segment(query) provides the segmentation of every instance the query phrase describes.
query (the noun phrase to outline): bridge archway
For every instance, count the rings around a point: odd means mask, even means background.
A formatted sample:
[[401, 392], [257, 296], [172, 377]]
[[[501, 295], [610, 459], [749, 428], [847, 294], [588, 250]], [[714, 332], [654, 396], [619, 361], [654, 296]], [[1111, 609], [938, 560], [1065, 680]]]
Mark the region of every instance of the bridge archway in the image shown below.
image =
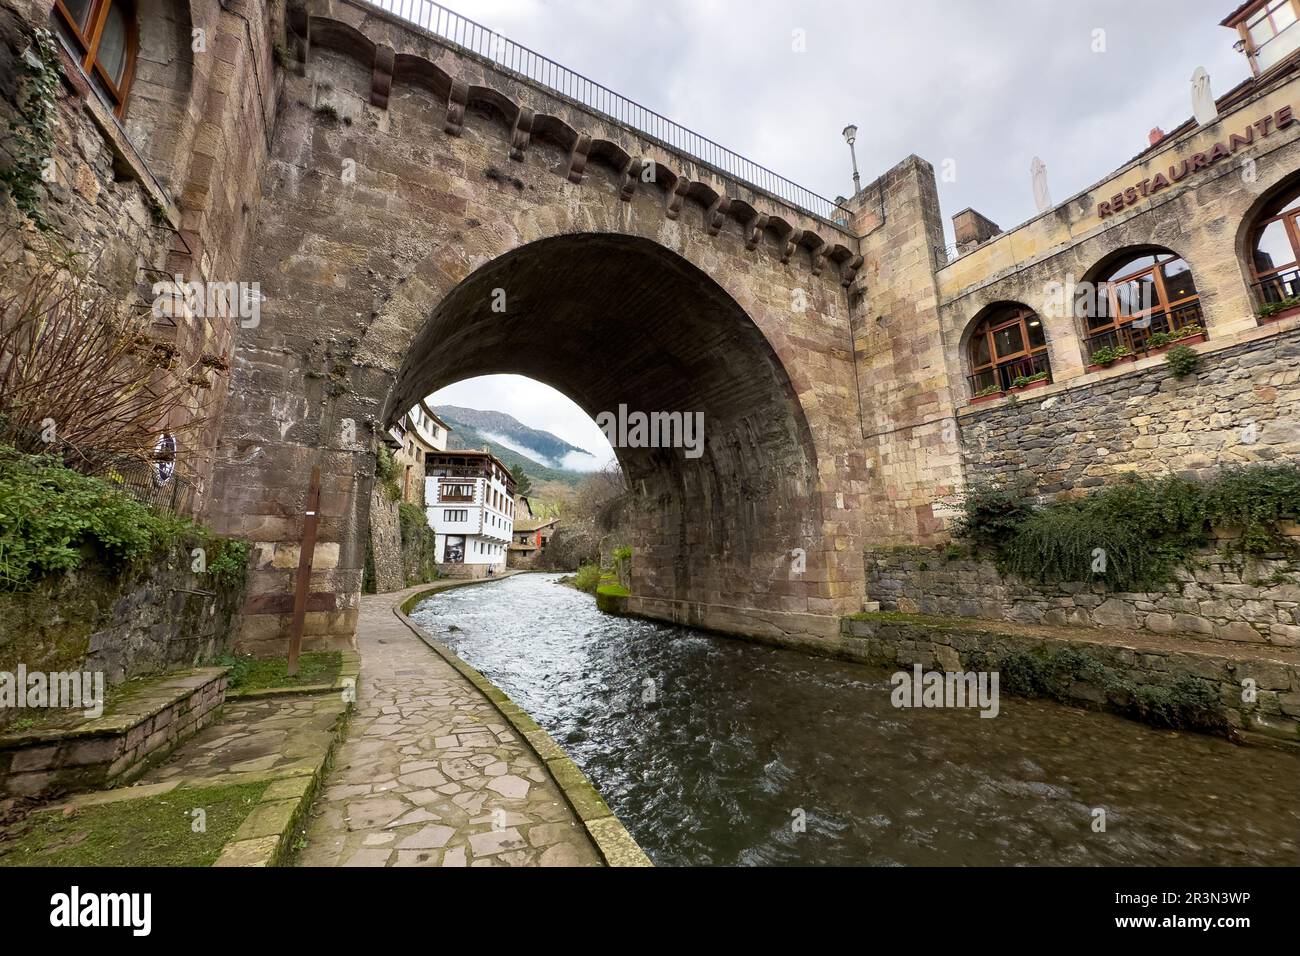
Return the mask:
[[808, 528], [820, 525], [817, 458], [808, 425], [784, 367], [752, 319], [717, 283], [680, 256], [648, 240], [616, 234], [574, 234], [531, 242], [481, 266], [435, 305], [413, 339], [383, 410], [386, 424], [420, 398], [462, 378], [495, 373], [517, 373], [557, 388], [592, 416], [661, 412], [703, 423], [691, 447], [614, 447], [632, 490], [634, 519], [633, 589], [639, 598], [708, 604], [710, 596], [743, 607], [755, 596], [754, 561], [775, 572], [792, 563], [782, 558], [808, 542]]
[[[702, 167], [628, 159], [663, 152], [590, 114], [573, 114], [588, 127], [580, 170], [573, 149], [542, 135], [524, 142], [494, 111], [469, 108], [453, 127], [448, 100], [410, 71], [397, 70], [380, 106], [373, 97], [374, 71], [365, 54], [315, 31], [309, 75], [287, 74], [268, 177], [246, 271], [263, 293], [260, 323], [242, 329], [232, 365], [229, 417], [218, 450], [212, 520], [218, 529], [254, 541], [255, 554], [240, 643], [253, 650], [280, 648], [287, 637], [308, 477], [314, 465], [323, 472], [320, 537], [307, 606], [308, 645], [346, 642], [355, 630], [377, 435], [415, 400], [454, 380], [490, 372], [517, 372], [559, 388], [592, 414], [628, 410], [705, 413], [705, 453], [688, 460], [679, 448], [621, 451], [639, 501], [633, 577], [634, 609], [649, 615], [747, 633], [838, 633], [838, 615], [861, 607], [864, 576], [860, 529], [870, 470], [862, 442], [846, 286], [861, 263], [821, 224], [762, 195], [744, 199]], [[505, 312], [491, 311], [495, 289], [504, 291]], [[366, 21], [365, 30], [393, 31], [392, 23]]]

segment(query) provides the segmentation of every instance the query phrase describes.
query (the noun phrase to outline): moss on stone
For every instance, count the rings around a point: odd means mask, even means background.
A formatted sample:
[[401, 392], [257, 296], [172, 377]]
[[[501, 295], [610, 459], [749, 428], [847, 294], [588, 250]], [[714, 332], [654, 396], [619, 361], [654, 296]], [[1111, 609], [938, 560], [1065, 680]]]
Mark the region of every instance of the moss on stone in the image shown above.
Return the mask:
[[299, 658], [299, 672], [291, 678], [287, 673], [287, 657], [265, 658], [256, 658], [249, 656], [227, 656], [218, 660], [218, 665], [230, 667], [230, 687], [242, 691], [310, 685], [332, 685], [338, 677], [342, 666], [342, 656], [340, 651], [303, 652]]
[[[257, 783], [177, 789], [158, 795], [83, 806], [66, 815], [58, 809], [33, 813], [7, 829], [0, 841], [0, 866], [111, 867], [150, 866], [211, 866], [220, 855], [223, 847], [256, 807], [268, 783]], [[195, 810], [203, 810], [202, 832], [198, 832]]]

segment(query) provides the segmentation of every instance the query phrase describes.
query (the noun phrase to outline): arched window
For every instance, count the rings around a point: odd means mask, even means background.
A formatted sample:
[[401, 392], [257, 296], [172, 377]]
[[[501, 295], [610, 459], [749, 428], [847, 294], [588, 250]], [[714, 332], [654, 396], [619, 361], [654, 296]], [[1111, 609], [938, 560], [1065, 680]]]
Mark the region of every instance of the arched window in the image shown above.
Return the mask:
[[1099, 357], [1101, 364], [1169, 345], [1176, 340], [1188, 340], [1204, 334], [1203, 317], [1198, 295], [1189, 266], [1174, 252], [1158, 248], [1122, 255], [1117, 263], [1104, 268], [1097, 280], [1080, 285], [1077, 312], [1085, 322], [1085, 348], [1089, 364]]
[[970, 375], [968, 379], [973, 398], [982, 398], [1001, 393], [1009, 389], [1050, 381], [1051, 375], [1042, 320], [1032, 309], [1015, 303], [1001, 303], [990, 308], [986, 317], [978, 320], [969, 342]]
[[1262, 306], [1261, 315], [1267, 316], [1300, 303], [1300, 189], [1295, 189], [1265, 208], [1251, 235], [1251, 265], [1255, 288]]
[[54, 0], [54, 18], [60, 34], [69, 50], [79, 61], [90, 82], [118, 116], [122, 115], [134, 70], [138, 33], [133, 5], [125, 0]]

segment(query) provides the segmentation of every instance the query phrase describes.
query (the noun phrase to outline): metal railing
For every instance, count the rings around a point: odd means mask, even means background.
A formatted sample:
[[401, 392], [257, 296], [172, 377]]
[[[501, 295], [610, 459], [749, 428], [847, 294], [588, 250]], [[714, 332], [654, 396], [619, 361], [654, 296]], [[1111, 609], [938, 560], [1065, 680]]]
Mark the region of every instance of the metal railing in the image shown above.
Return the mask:
[[841, 229], [851, 214], [847, 208], [827, 199], [685, 127], [501, 35], [430, 0], [366, 0], [370, 4], [488, 60], [496, 66], [604, 114], [725, 175], [778, 198]]
[[1279, 312], [1300, 304], [1300, 269], [1288, 269], [1264, 278], [1253, 284], [1252, 289], [1261, 308], [1261, 318], [1266, 319]]
[[178, 515], [190, 515], [194, 502], [194, 485], [190, 480], [177, 473], [175, 458], [166, 456], [129, 457], [92, 448], [78, 447], [62, 442], [47, 442], [36, 432], [0, 421], [0, 443], [11, 445], [23, 453], [52, 455], [64, 466], [79, 473], [101, 479], [121, 492], [148, 507]]
[[[1102, 348], [1116, 349], [1122, 347], [1135, 355], [1173, 344], [1175, 340], [1168, 340], [1167, 337], [1179, 334], [1187, 336], [1204, 330], [1203, 315], [1199, 300], [1168, 311], [1155, 312], [1127, 324], [1088, 337], [1085, 344], [1089, 364], [1093, 364], [1094, 355]], [[1157, 335], [1162, 336], [1153, 342], [1152, 337]]]
[[1051, 371], [1050, 360], [1046, 350], [1032, 355], [1000, 364], [992, 368], [983, 370], [967, 377], [971, 398], [980, 398], [1002, 393], [1014, 387], [1017, 381], [1023, 379], [1051, 382]]

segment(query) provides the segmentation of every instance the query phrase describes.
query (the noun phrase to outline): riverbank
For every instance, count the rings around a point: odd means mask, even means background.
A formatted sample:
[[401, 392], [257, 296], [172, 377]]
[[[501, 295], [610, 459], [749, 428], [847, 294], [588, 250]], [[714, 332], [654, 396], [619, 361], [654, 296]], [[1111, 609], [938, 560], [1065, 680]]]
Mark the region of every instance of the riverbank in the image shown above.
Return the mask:
[[[501, 582], [491, 601], [483, 589], [458, 589], [412, 611], [413, 619], [504, 691], [564, 748], [657, 865], [1255, 865], [1300, 864], [1300, 757], [1266, 748], [1239, 747], [1214, 736], [1157, 729], [1110, 714], [1004, 694], [996, 719], [983, 719], [976, 708], [894, 707], [888, 670], [651, 621], [600, 614], [590, 596], [555, 584], [555, 575], [532, 574]], [[1106, 814], [1106, 831], [1093, 830], [1098, 810]]]
[[502, 713], [502, 703], [488, 686], [474, 683], [407, 622], [400, 605], [443, 591], [465, 588], [480, 592], [515, 575], [508, 571], [493, 579], [436, 582], [393, 593], [363, 597], [357, 638], [367, 675], [347, 737], [307, 824], [305, 845], [295, 861], [304, 866], [594, 866], [625, 862], [604, 856], [548, 763]]

